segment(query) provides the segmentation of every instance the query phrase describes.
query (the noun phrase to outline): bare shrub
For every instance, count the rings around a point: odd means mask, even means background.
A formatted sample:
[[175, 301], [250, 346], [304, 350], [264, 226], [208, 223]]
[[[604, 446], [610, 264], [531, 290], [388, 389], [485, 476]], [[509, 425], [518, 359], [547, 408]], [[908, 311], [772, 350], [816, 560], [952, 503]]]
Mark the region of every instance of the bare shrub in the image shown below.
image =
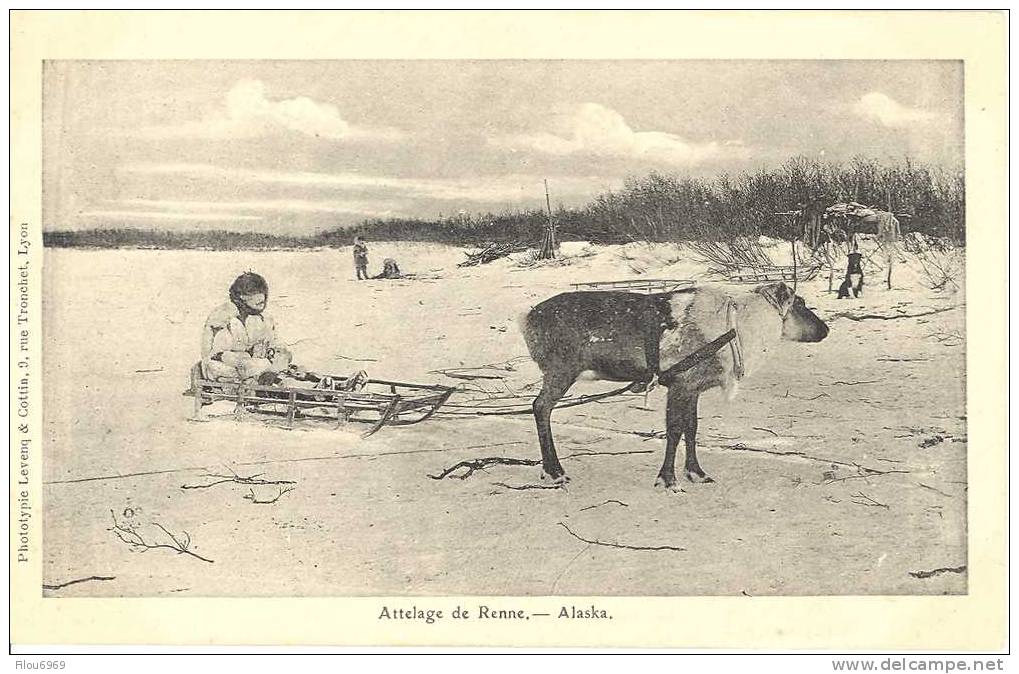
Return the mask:
[[738, 267], [763, 267], [772, 266], [773, 262], [764, 250], [757, 238], [745, 237], [737, 237], [729, 241], [694, 241], [687, 243], [690, 249], [709, 265], [709, 271], [713, 273], [723, 273], [727, 270]]
[[903, 248], [917, 260], [927, 280], [927, 285], [934, 290], [960, 290], [958, 279], [964, 275], [965, 261], [963, 253], [952, 243], [946, 239], [927, 237], [918, 232], [912, 232], [903, 238]]

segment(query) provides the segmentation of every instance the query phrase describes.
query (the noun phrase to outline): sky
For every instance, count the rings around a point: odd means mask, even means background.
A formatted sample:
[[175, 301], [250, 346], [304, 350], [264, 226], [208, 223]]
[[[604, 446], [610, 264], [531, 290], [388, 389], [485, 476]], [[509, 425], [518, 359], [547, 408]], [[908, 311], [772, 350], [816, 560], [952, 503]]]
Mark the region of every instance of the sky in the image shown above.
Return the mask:
[[576, 206], [651, 171], [703, 177], [776, 166], [796, 155], [842, 162], [857, 154], [891, 161], [907, 157], [961, 171], [963, 164], [963, 71], [959, 61], [48, 61], [43, 77], [43, 218], [46, 231], [115, 227], [176, 230], [215, 229], [300, 235], [355, 224], [367, 218], [418, 217], [545, 207], [543, 180], [547, 178], [553, 206]]

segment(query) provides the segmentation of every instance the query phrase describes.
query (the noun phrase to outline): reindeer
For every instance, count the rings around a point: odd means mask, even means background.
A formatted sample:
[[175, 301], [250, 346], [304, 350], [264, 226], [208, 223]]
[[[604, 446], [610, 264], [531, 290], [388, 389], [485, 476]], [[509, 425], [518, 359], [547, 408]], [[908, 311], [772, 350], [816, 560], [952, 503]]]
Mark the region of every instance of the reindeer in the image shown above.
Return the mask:
[[631, 391], [644, 390], [655, 380], [668, 387], [665, 458], [654, 486], [676, 491], [675, 456], [679, 440], [685, 435], [685, 478], [698, 484], [714, 481], [699, 466], [696, 454], [699, 394], [719, 386], [730, 396], [734, 396], [738, 380], [769, 356], [767, 351], [783, 339], [801, 342], [819, 342], [828, 335], [828, 327], [783, 283], [775, 283], [735, 296], [719, 288], [700, 287], [647, 295], [615, 291], [563, 293], [536, 305], [523, 319], [523, 331], [531, 357], [544, 373], [543, 387], [532, 404], [541, 449], [543, 477], [561, 483], [568, 480], [558, 458], [551, 431], [551, 412], [555, 405], [582, 374], [608, 381], [634, 382]]

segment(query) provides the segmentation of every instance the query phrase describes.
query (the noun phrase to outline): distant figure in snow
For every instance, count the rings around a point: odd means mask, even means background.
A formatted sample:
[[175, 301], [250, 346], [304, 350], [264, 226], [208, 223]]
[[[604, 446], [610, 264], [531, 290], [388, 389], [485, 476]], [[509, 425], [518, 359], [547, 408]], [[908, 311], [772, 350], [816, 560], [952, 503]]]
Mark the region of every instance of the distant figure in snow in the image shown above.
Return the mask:
[[383, 271], [379, 274], [373, 277], [375, 279], [399, 279], [402, 275], [397, 263], [394, 258], [385, 258], [383, 264]]
[[366, 280], [370, 278], [367, 271], [368, 259], [368, 249], [366, 244], [362, 241], [360, 237], [355, 237], [353, 247], [353, 254], [357, 280]]
[[823, 218], [826, 208], [826, 200], [811, 194], [806, 201], [797, 204], [797, 214], [795, 218], [802, 239], [812, 250], [816, 250], [822, 243], [823, 225]]
[[268, 284], [261, 275], [248, 271], [236, 278], [229, 289], [229, 300], [212, 311], [205, 323], [201, 343], [201, 363], [203, 375], [209, 379], [256, 380], [262, 383], [272, 383], [278, 379], [278, 373], [288, 370], [292, 359], [291, 352], [278, 341], [274, 319], [264, 313], [268, 299]]

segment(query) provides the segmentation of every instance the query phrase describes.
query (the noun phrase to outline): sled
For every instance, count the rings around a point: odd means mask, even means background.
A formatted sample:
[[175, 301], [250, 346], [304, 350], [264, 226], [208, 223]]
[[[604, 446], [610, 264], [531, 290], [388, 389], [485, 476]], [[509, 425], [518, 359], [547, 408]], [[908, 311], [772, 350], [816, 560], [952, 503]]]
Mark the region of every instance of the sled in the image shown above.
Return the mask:
[[580, 291], [591, 290], [614, 290], [634, 292], [657, 293], [664, 293], [691, 288], [695, 285], [695, 281], [675, 279], [630, 279], [626, 280], [589, 282], [572, 284], [573, 288]]
[[357, 390], [345, 390], [347, 377], [331, 377], [333, 388], [314, 388], [313, 382], [306, 382], [307, 386], [264, 385], [206, 379], [199, 362], [190, 371], [190, 388], [183, 394], [194, 398], [194, 419], [203, 420], [205, 406], [220, 401], [235, 402], [234, 414], [239, 417], [249, 413], [272, 419], [282, 420], [285, 428], [293, 428], [296, 421], [323, 421], [341, 427], [351, 422], [368, 424], [361, 437], [370, 436], [385, 426], [397, 426], [415, 424], [427, 420], [446, 402], [455, 389], [444, 386], [369, 379]]
[[741, 267], [728, 267], [723, 273], [730, 282], [739, 283], [766, 283], [784, 281], [809, 281], [817, 275], [822, 267], [815, 265], [793, 267], [789, 266]]

